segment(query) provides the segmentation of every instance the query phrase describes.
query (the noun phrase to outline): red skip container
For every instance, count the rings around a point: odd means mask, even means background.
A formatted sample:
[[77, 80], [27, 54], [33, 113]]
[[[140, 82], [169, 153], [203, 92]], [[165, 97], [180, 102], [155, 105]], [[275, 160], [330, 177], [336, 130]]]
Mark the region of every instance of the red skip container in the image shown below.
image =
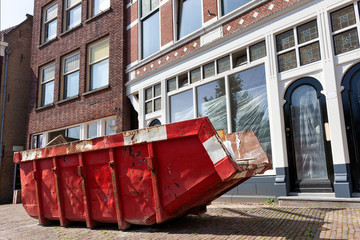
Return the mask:
[[149, 225], [162, 222], [189, 213], [204, 212], [208, 204], [226, 192], [258, 173], [262, 173], [270, 167], [270, 162], [253, 132], [245, 132], [226, 135], [223, 143], [207, 117], [192, 120], [132, 131], [104, 137], [15, 153], [14, 162], [20, 164], [23, 206], [30, 216], [38, 219], [41, 225], [53, 220], [59, 220], [62, 227], [73, 221], [85, 221], [89, 228], [94, 227], [97, 222], [118, 223], [119, 229], [126, 229], [132, 224]]

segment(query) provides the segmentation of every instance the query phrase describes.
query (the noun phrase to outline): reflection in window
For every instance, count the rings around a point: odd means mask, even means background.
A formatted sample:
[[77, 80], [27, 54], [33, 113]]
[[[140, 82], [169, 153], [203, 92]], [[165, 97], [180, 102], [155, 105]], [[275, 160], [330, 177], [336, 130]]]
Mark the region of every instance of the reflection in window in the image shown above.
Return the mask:
[[320, 103], [315, 89], [308, 85], [303, 85], [294, 90], [291, 97], [291, 113], [294, 145], [298, 179], [327, 178], [326, 158], [324, 146], [324, 136], [321, 113]]
[[40, 135], [33, 135], [31, 141], [31, 149], [41, 148], [43, 145], [43, 134], [38, 134]]
[[193, 90], [189, 90], [170, 97], [170, 121], [172, 122], [176, 122], [191, 119], [194, 117], [193, 102]]
[[268, 156], [271, 158], [271, 144], [269, 122], [268, 104], [266, 87], [265, 68], [263, 64], [245, 71], [234, 74], [229, 76], [230, 96], [232, 123], [232, 132], [236, 132], [250, 130], [254, 131]]
[[111, 120], [106, 120], [105, 123], [105, 135], [109, 135], [116, 134], [116, 119], [109, 119]]
[[201, 1], [199, 0], [179, 0], [178, 29], [178, 40], [202, 27], [202, 10]]
[[142, 58], [145, 58], [160, 50], [160, 16], [159, 11], [156, 11], [156, 12], [152, 14], [142, 21]]
[[94, 123], [87, 125], [87, 139], [89, 139], [97, 137], [97, 123]]
[[63, 95], [63, 99], [64, 99], [78, 95], [79, 85], [79, 75], [80, 57], [80, 53], [75, 54], [64, 59], [63, 76], [64, 83]]
[[52, 64], [52, 65], [42, 68], [41, 73], [41, 106], [45, 106], [53, 103], [54, 95], [54, 88], [55, 68], [55, 64]]
[[198, 117], [208, 116], [213, 125], [216, 130], [225, 130], [226, 134], [228, 132], [227, 125], [226, 99], [225, 92], [225, 84], [224, 79], [220, 79], [222, 80], [215, 81], [201, 86], [197, 88], [197, 103]]
[[222, 14], [225, 15], [230, 12], [249, 2], [252, 0], [222, 0]]

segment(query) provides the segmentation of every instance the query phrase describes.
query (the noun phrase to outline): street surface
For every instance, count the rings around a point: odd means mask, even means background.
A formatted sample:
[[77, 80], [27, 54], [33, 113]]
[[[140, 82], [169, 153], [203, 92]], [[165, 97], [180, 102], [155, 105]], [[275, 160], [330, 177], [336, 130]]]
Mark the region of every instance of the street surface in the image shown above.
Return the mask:
[[151, 226], [133, 226], [125, 231], [118, 230], [116, 224], [103, 224], [94, 229], [87, 229], [84, 223], [73, 224], [66, 228], [60, 227], [58, 221], [49, 226], [39, 226], [37, 220], [28, 216], [21, 204], [15, 205], [0, 205], [0, 239], [12, 239], [16, 240], [35, 239], [145, 239], [153, 240], [158, 239], [230, 239], [353, 239], [360, 239], [360, 209], [350, 209], [339, 206], [334, 208], [325, 208], [287, 207], [270, 204], [254, 204], [246, 203], [240, 204], [217, 202], [209, 206], [207, 213], [200, 216], [190, 215], [159, 225]]

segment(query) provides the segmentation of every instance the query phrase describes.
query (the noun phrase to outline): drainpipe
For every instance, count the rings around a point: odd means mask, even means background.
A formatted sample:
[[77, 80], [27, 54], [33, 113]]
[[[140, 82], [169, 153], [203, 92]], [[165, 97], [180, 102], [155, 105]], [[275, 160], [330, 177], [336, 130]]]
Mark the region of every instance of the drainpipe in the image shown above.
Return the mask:
[[5, 106], [5, 102], [6, 98], [5, 93], [6, 95], [7, 77], [8, 60], [8, 56], [10, 52], [10, 51], [8, 47], [6, 47], [5, 50], [5, 66], [4, 79], [4, 83], [2, 108], [1, 118], [0, 141], [0, 170], [1, 168], [1, 164], [3, 156], [2, 151], [3, 153], [3, 136], [4, 124]]

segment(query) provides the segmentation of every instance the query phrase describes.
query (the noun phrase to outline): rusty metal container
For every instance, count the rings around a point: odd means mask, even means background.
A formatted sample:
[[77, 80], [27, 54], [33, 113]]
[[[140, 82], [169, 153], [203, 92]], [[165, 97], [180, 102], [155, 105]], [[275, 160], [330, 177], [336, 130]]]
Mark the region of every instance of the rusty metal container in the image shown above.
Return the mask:
[[20, 169], [22, 188], [22, 203], [29, 216], [39, 219], [39, 224], [45, 224], [52, 220], [59, 220], [62, 227], [74, 221], [84, 221], [90, 229], [98, 222], [117, 223], [120, 229], [126, 229], [132, 224], [149, 225], [162, 222], [189, 213], [205, 211], [208, 204], [226, 192], [258, 173], [262, 173], [270, 167], [270, 162], [253, 132], [234, 133], [225, 136], [223, 144], [207, 117], [112, 135], [89, 140], [69, 143], [15, 153], [13, 162], [20, 163]]

